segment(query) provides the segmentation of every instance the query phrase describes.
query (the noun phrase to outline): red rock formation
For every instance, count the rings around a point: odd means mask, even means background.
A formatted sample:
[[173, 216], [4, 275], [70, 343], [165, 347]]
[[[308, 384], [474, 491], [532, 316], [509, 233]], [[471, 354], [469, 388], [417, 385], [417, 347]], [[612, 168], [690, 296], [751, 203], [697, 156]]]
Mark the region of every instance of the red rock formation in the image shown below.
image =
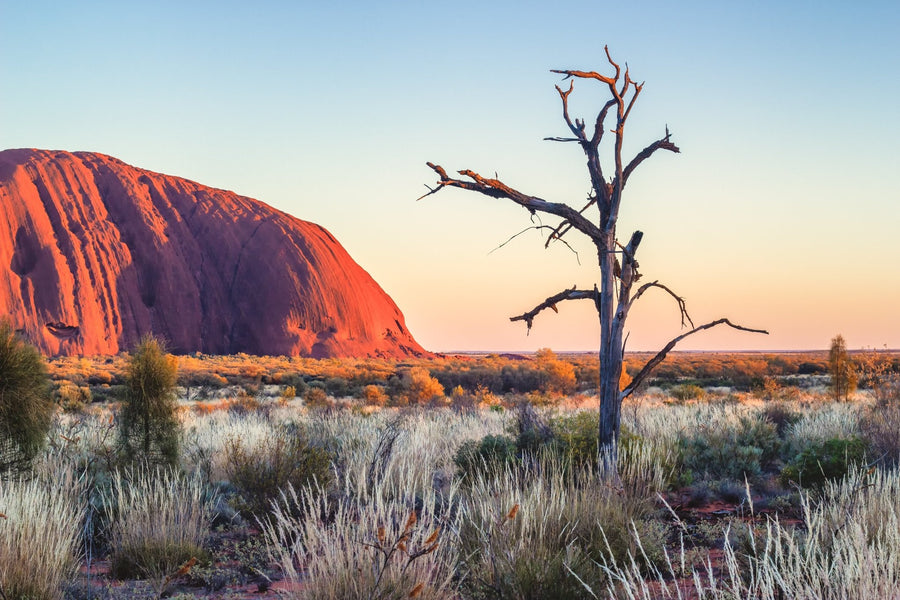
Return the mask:
[[314, 356], [371, 356], [400, 357], [424, 353], [405, 327], [403, 315], [391, 299], [324, 228], [295, 218], [256, 200], [175, 177], [140, 170], [106, 155], [22, 149], [0, 151], [0, 310], [46, 354], [113, 354], [130, 348], [143, 335], [151, 332], [165, 338], [174, 352], [235, 353]]

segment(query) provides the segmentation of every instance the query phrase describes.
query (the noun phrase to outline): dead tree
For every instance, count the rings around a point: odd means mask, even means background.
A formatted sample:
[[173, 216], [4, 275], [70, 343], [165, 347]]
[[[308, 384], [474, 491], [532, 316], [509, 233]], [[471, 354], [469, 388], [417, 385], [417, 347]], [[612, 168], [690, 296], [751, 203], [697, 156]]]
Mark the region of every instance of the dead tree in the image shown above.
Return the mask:
[[[557, 303], [568, 300], [590, 300], [596, 305], [601, 329], [599, 356], [600, 366], [599, 396], [600, 400], [599, 446], [607, 468], [616, 464], [622, 400], [631, 395], [681, 339], [722, 324], [744, 331], [763, 333], [767, 331], [742, 327], [724, 317], [696, 327], [688, 314], [684, 299], [658, 280], [635, 286], [641, 277], [636, 256], [643, 234], [636, 230], [624, 246], [618, 241], [616, 228], [623, 191], [634, 170], [659, 150], [679, 153], [679, 149], [672, 141], [667, 126], [664, 136], [648, 145], [627, 162], [622, 159], [625, 124], [644, 85], [633, 80], [626, 65], [624, 74], [605, 47], [607, 60], [615, 73], [610, 76], [591, 71], [552, 70], [571, 82], [566, 90], [556, 85], [561, 101], [563, 118], [572, 136], [544, 138], [549, 141], [577, 143], [585, 154], [592, 188], [581, 210], [564, 203], [552, 202], [520, 192], [495, 178], [487, 178], [469, 169], [457, 171], [463, 179], [452, 178], [440, 164], [426, 163], [439, 175], [439, 181], [423, 198], [450, 186], [478, 192], [490, 197], [508, 199], [525, 208], [533, 216], [537, 213], [549, 214], [559, 219], [555, 226], [539, 225], [535, 228], [549, 230], [545, 245], [562, 240], [573, 229], [588, 237], [596, 247], [600, 271], [599, 289], [595, 282], [592, 289], [567, 289], [546, 299], [530, 311], [511, 317], [511, 321], [524, 321], [529, 330], [538, 314], [547, 308], [557, 312]], [[634, 303], [653, 287], [673, 297], [681, 311], [682, 328], [691, 328], [675, 338], [646, 363], [624, 390], [619, 385], [625, 350], [625, 322]], [[594, 80], [607, 87], [610, 97], [598, 112], [592, 131], [588, 131], [584, 120], [570, 117], [568, 100], [573, 91], [575, 79]], [[614, 128], [608, 131], [614, 135], [614, 166], [610, 176], [605, 175], [600, 160], [600, 146], [607, 131], [605, 122], [612, 110], [615, 121]]]

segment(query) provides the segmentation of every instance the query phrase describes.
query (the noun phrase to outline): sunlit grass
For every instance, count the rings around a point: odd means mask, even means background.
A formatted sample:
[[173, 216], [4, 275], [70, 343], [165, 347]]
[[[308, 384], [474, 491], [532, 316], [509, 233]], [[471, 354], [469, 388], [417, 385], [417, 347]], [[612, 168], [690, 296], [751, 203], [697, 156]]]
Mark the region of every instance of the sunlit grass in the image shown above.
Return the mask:
[[79, 562], [80, 528], [84, 514], [83, 482], [69, 471], [54, 479], [36, 478], [26, 481], [0, 481], [0, 578], [0, 591], [5, 599], [55, 600], [62, 597], [63, 586], [75, 572]]

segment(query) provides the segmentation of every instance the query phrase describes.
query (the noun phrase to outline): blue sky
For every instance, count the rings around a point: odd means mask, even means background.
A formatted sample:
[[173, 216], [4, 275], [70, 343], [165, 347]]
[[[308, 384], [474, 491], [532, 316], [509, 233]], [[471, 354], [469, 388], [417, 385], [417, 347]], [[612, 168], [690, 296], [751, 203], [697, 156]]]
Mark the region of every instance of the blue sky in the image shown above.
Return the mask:
[[[577, 147], [540, 141], [546, 136], [566, 134], [550, 68], [606, 69], [603, 44], [646, 85], [628, 123], [626, 154], [632, 154], [670, 128], [683, 153], [656, 156], [642, 165], [629, 184], [620, 221], [620, 238], [639, 228], [646, 233], [639, 258], [646, 278], [662, 280], [686, 297], [696, 322], [724, 316], [773, 332], [767, 338], [725, 330], [697, 335], [684, 348], [761, 349], [822, 348], [840, 331], [851, 347], [900, 347], [900, 235], [899, 110], [900, 4], [893, 2], [652, 2], [338, 3], [282, 2], [1, 2], [0, 7], [0, 146], [101, 151], [138, 166], [242, 193], [328, 228], [395, 299], [420, 343], [432, 349], [593, 349], [598, 342], [591, 306], [564, 306], [559, 315], [541, 315], [530, 335], [509, 320], [554, 292], [595, 281], [590, 247], [576, 244], [581, 264], [563, 246], [545, 251], [538, 236], [524, 235], [496, 252], [490, 251], [529, 224], [527, 212], [510, 204], [452, 189], [415, 203], [435, 177], [424, 161], [498, 175], [510, 185], [544, 198], [580, 204], [589, 188], [583, 159]], [[676, 308], [663, 297], [650, 297], [632, 313], [630, 348], [651, 350], [680, 332]], [[604, 90], [579, 81], [571, 108], [592, 121]]]

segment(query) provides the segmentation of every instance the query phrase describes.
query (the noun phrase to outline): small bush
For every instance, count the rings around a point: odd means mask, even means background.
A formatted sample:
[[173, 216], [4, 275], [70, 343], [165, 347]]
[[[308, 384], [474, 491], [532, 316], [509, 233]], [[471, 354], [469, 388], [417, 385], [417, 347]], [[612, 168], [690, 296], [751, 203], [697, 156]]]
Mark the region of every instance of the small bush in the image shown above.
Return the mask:
[[839, 480], [847, 475], [851, 467], [865, 464], [868, 448], [864, 440], [855, 437], [848, 439], [833, 438], [813, 445], [804, 450], [782, 470], [781, 477], [782, 482], [787, 485], [793, 482], [805, 487], [821, 488], [827, 481]]
[[672, 387], [669, 391], [669, 395], [681, 402], [685, 402], [691, 400], [698, 400], [704, 398], [706, 395], [706, 391], [700, 386], [693, 384], [683, 384]]
[[507, 437], [490, 435], [483, 438], [479, 441], [472, 440], [464, 443], [457, 451], [454, 460], [460, 474], [468, 480], [479, 472], [501, 468], [516, 461], [517, 449], [515, 441]]
[[271, 504], [289, 484], [297, 490], [314, 483], [326, 488], [331, 481], [331, 457], [325, 450], [310, 443], [305, 436], [286, 427], [281, 427], [272, 434], [258, 440], [255, 445], [249, 446], [237, 437], [229, 438], [225, 444], [225, 474], [229, 481], [240, 493], [238, 508], [257, 516], [262, 516], [271, 508]]
[[428, 370], [422, 367], [413, 367], [404, 375], [403, 380], [409, 404], [424, 404], [444, 396], [444, 388], [437, 379], [431, 376]]
[[307, 389], [304, 394], [305, 405], [310, 408], [326, 408], [330, 406], [327, 392], [322, 387], [310, 385]]
[[777, 459], [781, 445], [775, 425], [760, 418], [742, 417], [736, 426], [717, 429], [703, 429], [681, 439], [683, 467], [699, 474], [704, 474], [711, 479], [728, 479], [742, 481], [745, 476], [751, 479], [759, 478], [765, 468], [771, 467]]
[[19, 337], [7, 321], [1, 320], [0, 325], [0, 474], [28, 468], [32, 460], [45, 445], [55, 408], [52, 398], [49, 379], [43, 359], [38, 351]]
[[340, 377], [332, 377], [326, 379], [324, 383], [326, 393], [330, 396], [336, 398], [343, 398], [351, 395], [351, 387], [350, 383], [347, 379]]
[[83, 410], [86, 405], [92, 403], [92, 394], [90, 388], [86, 386], [79, 386], [72, 384], [64, 383], [57, 389], [55, 394], [57, 402], [65, 412], [79, 412]]
[[553, 439], [553, 431], [544, 417], [537, 413], [529, 402], [520, 402], [516, 408], [516, 418], [513, 433], [516, 437], [516, 444], [519, 452], [535, 455], [550, 444]]
[[281, 401], [285, 403], [288, 402], [296, 397], [296, 388], [291, 385], [286, 385], [282, 390], [280, 396]]
[[139, 462], [147, 465], [176, 466], [178, 461], [181, 426], [177, 416], [175, 389], [177, 378], [177, 359], [165, 353], [165, 346], [155, 338], [149, 336], [142, 339], [132, 354], [127, 370], [127, 395], [120, 414], [120, 445], [126, 459], [133, 462]]
[[256, 412], [260, 410], [262, 406], [261, 402], [253, 395], [249, 393], [244, 389], [242, 388], [229, 407], [229, 411], [238, 415], [244, 415]]
[[383, 386], [372, 384], [364, 386], [363, 391], [363, 398], [368, 406], [385, 406], [389, 400], [389, 396], [387, 395]]

